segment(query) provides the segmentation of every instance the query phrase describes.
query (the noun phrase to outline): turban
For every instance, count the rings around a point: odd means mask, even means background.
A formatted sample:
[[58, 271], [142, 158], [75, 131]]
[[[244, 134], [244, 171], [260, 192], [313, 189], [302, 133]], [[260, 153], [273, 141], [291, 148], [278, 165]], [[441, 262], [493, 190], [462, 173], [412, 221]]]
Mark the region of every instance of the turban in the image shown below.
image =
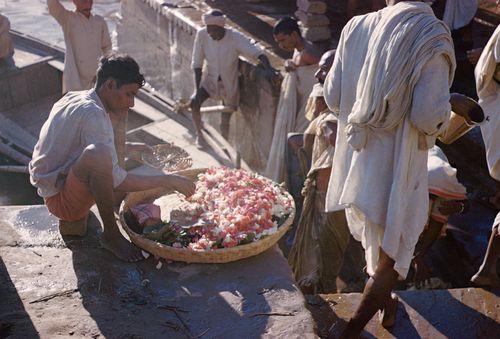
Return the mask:
[[[222, 27], [224, 27], [226, 21], [226, 17], [224, 16], [221, 11], [217, 10], [210, 10], [202, 15], [202, 19], [204, 24], [207, 25], [214, 25]], [[215, 13], [219, 14], [220, 12], [222, 15], [214, 15]]]

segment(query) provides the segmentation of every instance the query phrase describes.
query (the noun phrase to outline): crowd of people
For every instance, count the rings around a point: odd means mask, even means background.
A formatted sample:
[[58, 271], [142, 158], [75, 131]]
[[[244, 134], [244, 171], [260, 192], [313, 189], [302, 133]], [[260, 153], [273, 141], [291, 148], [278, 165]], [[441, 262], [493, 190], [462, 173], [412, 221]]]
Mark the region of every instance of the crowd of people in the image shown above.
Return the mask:
[[[219, 99], [234, 112], [239, 106], [238, 59], [244, 56], [261, 64], [270, 82], [281, 87], [265, 175], [278, 182], [285, 181], [301, 209], [288, 259], [299, 287], [307, 294], [337, 292], [336, 282], [351, 235], [365, 248], [367, 280], [360, 305], [344, 329], [332, 327], [331, 334], [355, 338], [378, 310], [382, 326], [390, 327], [394, 325], [398, 300], [392, 292], [398, 280], [405, 280], [410, 270], [417, 280], [425, 276], [424, 255], [444, 228], [450, 215], [466, 212], [468, 205], [466, 191], [436, 140], [451, 143], [464, 133], [463, 127], [479, 124], [486, 149], [487, 165], [492, 177], [500, 182], [500, 33], [498, 26], [484, 48], [471, 48], [470, 24], [477, 9], [477, 1], [386, 1], [373, 1], [372, 12], [352, 17], [344, 27], [335, 49], [324, 51], [303, 38], [298, 22], [292, 17], [281, 18], [273, 27], [273, 37], [280, 48], [294, 55], [284, 63], [284, 76], [272, 67], [263, 49], [240, 33], [228, 27], [224, 13], [213, 8], [202, 16], [204, 26], [196, 33], [192, 57], [195, 90], [190, 101], [197, 146], [204, 147], [200, 108], [208, 98]], [[125, 261], [141, 260], [141, 252], [120, 235], [113, 213], [114, 204], [128, 192], [163, 186], [191, 195], [195, 185], [184, 177], [173, 175], [140, 176], [127, 173], [121, 166], [123, 157], [150, 151], [145, 144], [125, 144], [123, 153], [116, 148], [117, 129], [144, 83], [138, 64], [129, 56], [111, 53], [111, 42], [104, 18], [91, 13], [92, 0], [74, 0], [76, 11], [65, 9], [58, 0], [47, 0], [49, 12], [61, 25], [66, 43], [65, 67], [63, 78], [63, 98], [56, 103], [42, 129], [29, 167], [32, 183], [44, 199], [49, 211], [60, 219], [60, 231], [71, 235], [76, 224], [83, 224], [91, 206], [96, 203], [104, 223], [103, 246]], [[499, 286], [496, 264], [500, 251], [500, 212], [495, 219], [484, 262], [471, 280], [478, 285]], [[0, 16], [0, 61], [4, 67], [12, 64], [13, 45], [8, 42], [8, 19]], [[231, 111], [222, 113], [221, 132], [227, 137]], [[348, 0], [347, 11], [353, 15], [359, 3]], [[500, 196], [497, 192], [491, 203], [500, 210]], [[475, 91], [465, 84], [475, 82]]]

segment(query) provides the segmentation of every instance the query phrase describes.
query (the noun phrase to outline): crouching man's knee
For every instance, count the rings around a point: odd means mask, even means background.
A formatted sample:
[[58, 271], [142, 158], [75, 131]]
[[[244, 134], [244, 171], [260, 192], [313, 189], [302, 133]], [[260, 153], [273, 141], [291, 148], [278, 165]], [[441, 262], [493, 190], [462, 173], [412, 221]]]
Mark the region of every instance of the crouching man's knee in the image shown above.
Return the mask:
[[79, 167], [82, 167], [86, 169], [96, 170], [102, 172], [111, 172], [112, 168], [112, 162], [111, 149], [107, 145], [103, 144], [91, 144], [86, 147], [83, 152], [79, 160]]

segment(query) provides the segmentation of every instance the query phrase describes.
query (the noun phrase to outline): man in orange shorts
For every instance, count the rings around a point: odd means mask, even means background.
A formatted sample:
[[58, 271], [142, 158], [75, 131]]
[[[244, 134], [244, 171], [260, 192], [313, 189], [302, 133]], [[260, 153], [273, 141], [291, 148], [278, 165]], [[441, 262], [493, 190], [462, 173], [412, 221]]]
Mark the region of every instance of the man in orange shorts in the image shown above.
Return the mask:
[[[39, 195], [43, 197], [48, 210], [60, 219], [60, 231], [65, 223], [77, 221], [84, 222], [92, 205], [96, 203], [103, 222], [102, 246], [124, 261], [139, 261], [142, 257], [140, 250], [122, 236], [117, 226], [113, 210], [115, 198], [123, 196], [126, 192], [139, 191], [159, 187], [165, 187], [189, 196], [194, 192], [195, 184], [185, 177], [174, 175], [164, 175], [144, 176], [128, 173], [120, 167], [114, 143], [114, 135], [112, 121], [120, 121], [125, 118], [129, 108], [134, 106], [134, 98], [138, 91], [144, 84], [144, 79], [136, 62], [130, 56], [113, 54], [100, 59], [95, 88], [88, 90], [68, 93], [54, 105], [47, 120], [42, 127], [29, 167], [31, 183], [37, 187]], [[143, 144], [127, 144], [126, 151], [130, 154], [144, 151], [148, 147]]]

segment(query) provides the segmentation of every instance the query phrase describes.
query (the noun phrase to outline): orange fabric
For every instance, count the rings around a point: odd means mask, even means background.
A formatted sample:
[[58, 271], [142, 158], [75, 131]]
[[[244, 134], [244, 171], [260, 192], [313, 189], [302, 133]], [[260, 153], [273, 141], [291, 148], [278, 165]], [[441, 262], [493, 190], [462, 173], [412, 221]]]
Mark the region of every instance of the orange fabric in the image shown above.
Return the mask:
[[94, 198], [91, 193], [88, 184], [77, 178], [72, 169], [71, 169], [60, 192], [55, 195], [45, 199], [45, 204], [50, 212], [61, 220], [70, 221], [76, 221], [84, 218], [88, 213], [90, 209], [95, 202]]

